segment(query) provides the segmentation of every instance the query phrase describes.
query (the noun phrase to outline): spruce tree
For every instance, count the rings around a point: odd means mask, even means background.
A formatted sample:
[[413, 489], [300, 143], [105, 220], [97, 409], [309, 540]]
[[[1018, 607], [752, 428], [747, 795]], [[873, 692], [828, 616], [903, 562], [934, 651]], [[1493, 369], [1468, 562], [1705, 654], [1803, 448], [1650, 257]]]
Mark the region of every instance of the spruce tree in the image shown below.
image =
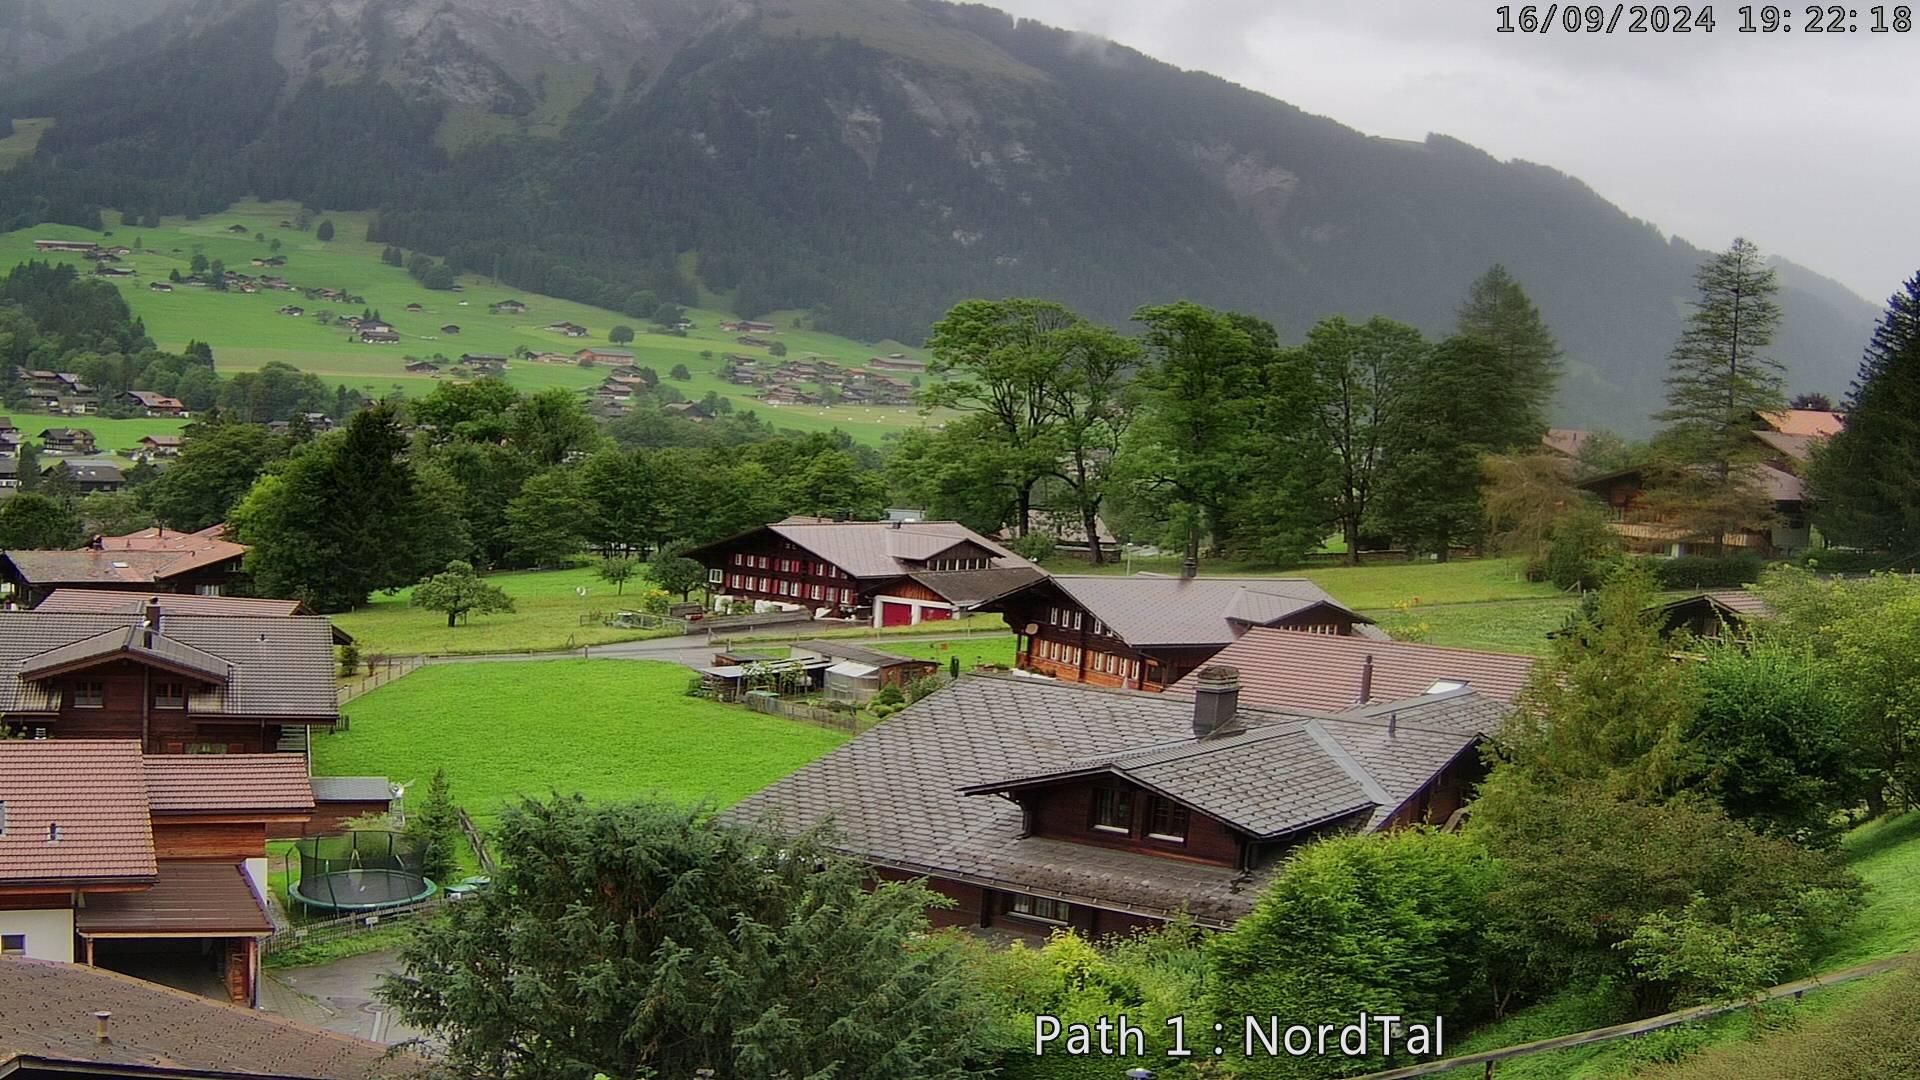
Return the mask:
[[1492, 381], [1502, 389], [1500, 404], [1515, 410], [1509, 415], [1489, 417], [1491, 423], [1516, 429], [1545, 429], [1563, 366], [1561, 349], [1538, 309], [1517, 280], [1500, 264], [1496, 264], [1474, 282], [1457, 315], [1455, 336], [1481, 344], [1494, 368]]
[[1772, 519], [1771, 501], [1758, 484], [1753, 466], [1761, 456], [1762, 445], [1752, 437], [1756, 413], [1781, 410], [1785, 406], [1783, 366], [1766, 354], [1781, 319], [1775, 275], [1755, 245], [1737, 238], [1727, 250], [1708, 259], [1696, 272], [1697, 297], [1688, 324], [1671, 352], [1666, 409], [1656, 417], [1665, 425], [1659, 440], [1662, 462], [1656, 489], [1649, 494], [1648, 505], [1655, 515], [1696, 535], [1716, 538], [1765, 525]]
[[1824, 447], [1816, 449], [1810, 471], [1814, 497], [1814, 519], [1830, 540], [1892, 552], [1904, 560], [1920, 557], [1920, 431], [1920, 274], [1915, 274], [1892, 299], [1869, 344], [1847, 401], [1846, 427]]

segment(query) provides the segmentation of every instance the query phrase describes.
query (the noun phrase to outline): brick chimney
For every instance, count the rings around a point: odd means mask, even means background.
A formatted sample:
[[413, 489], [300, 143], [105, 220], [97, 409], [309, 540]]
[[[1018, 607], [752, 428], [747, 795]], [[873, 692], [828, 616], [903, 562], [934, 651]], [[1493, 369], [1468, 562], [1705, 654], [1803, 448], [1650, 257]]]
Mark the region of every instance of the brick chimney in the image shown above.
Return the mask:
[[1360, 677], [1358, 704], [1365, 705], [1371, 701], [1374, 670], [1374, 657], [1369, 653], [1364, 659]]
[[1197, 677], [1193, 724], [1195, 738], [1205, 738], [1230, 726], [1237, 712], [1240, 685], [1238, 669], [1225, 665], [1214, 665], [1203, 669]]

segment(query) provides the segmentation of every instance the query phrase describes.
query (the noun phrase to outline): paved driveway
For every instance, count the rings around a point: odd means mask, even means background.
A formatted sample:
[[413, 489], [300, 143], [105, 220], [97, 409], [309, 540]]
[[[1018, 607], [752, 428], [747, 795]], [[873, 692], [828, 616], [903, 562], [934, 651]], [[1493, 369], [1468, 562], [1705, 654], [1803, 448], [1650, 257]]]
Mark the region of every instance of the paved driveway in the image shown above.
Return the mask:
[[381, 975], [397, 971], [396, 955], [390, 952], [369, 953], [320, 965], [266, 972], [262, 982], [260, 1007], [321, 1028], [392, 1045], [421, 1037], [424, 1033], [405, 1025], [376, 1000], [374, 992]]

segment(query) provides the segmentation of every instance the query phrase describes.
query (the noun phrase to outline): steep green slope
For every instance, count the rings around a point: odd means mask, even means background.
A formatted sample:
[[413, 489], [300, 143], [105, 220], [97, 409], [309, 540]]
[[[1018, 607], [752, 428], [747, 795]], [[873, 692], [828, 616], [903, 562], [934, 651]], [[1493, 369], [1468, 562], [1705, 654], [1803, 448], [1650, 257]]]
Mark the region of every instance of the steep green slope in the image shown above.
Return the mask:
[[[11, 116], [56, 118], [33, 157], [0, 179], [0, 222], [91, 222], [98, 206], [210, 213], [246, 194], [377, 212], [375, 238], [431, 252], [525, 288], [614, 309], [640, 309], [639, 292], [692, 303], [707, 289], [746, 315], [801, 308], [850, 337], [916, 339], [945, 306], [969, 295], [1046, 294], [1118, 323], [1140, 304], [1182, 296], [1274, 317], [1292, 338], [1325, 313], [1386, 314], [1441, 332], [1472, 277], [1501, 260], [1527, 284], [1570, 353], [1566, 420], [1639, 426], [1654, 403], [1700, 251], [1628, 216], [1574, 179], [1541, 166], [1502, 162], [1444, 136], [1416, 143], [1376, 139], [1223, 81], [983, 8], [917, 0], [583, 0], [533, 7], [504, 0], [207, 0], [143, 29], [132, 60], [123, 40], [81, 55], [11, 97]], [[1776, 351], [1793, 369], [1795, 389], [1842, 390], [1874, 315], [1868, 304], [1809, 275], [1792, 274], [1783, 299], [1789, 318]], [[698, 253], [698, 281], [684, 272], [685, 254]]]

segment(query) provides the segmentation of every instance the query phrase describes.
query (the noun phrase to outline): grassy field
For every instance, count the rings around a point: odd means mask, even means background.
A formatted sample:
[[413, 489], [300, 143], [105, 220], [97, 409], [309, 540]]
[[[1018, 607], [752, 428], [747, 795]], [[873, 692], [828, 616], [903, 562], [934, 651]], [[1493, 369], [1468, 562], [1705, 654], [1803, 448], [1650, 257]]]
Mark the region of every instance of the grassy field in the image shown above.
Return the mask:
[[1397, 639], [1450, 647], [1543, 656], [1549, 651], [1548, 634], [1561, 628], [1578, 603], [1571, 597], [1545, 598], [1413, 606], [1363, 611]]
[[475, 615], [465, 624], [448, 629], [443, 613], [410, 606], [411, 588], [390, 596], [380, 596], [364, 608], [332, 617], [337, 625], [355, 637], [363, 657], [377, 654], [459, 654], [555, 651], [660, 636], [662, 632], [605, 627], [600, 616], [635, 606], [648, 585], [638, 580], [628, 582], [624, 593], [596, 577], [592, 568], [583, 566], [564, 570], [510, 572], [488, 575], [487, 581], [502, 588], [513, 600], [517, 609], [511, 614]]
[[[1819, 971], [1833, 970], [1920, 949], [1920, 811], [1863, 825], [1845, 837], [1842, 853], [1869, 885], [1866, 910], [1838, 936], [1815, 965]], [[1798, 1003], [1769, 1003], [1761, 1020], [1744, 1011], [1706, 1022], [1634, 1039], [1501, 1063], [1497, 1069], [1501, 1080], [1624, 1080], [1650, 1064], [1678, 1059], [1690, 1051], [1746, 1040], [1792, 1021], [1803, 1021], [1840, 1007], [1866, 991], [1869, 982], [1839, 987], [1814, 994]], [[1459, 1054], [1497, 1048], [1618, 1022], [1603, 995], [1564, 994], [1470, 1035], [1450, 1051]], [[1443, 1074], [1446, 1080], [1478, 1080], [1482, 1071], [1476, 1067]]]
[[[195, 339], [212, 343], [219, 369], [230, 373], [280, 361], [375, 396], [398, 392], [416, 396], [430, 392], [437, 379], [403, 372], [408, 356], [512, 353], [516, 348], [571, 353], [588, 346], [629, 350], [664, 378], [675, 365], [685, 364], [692, 378], [672, 384], [691, 399], [713, 390], [781, 427], [808, 430], [840, 429], [867, 441], [929, 422], [912, 407], [769, 407], [718, 376], [726, 352], [763, 355], [763, 350], [740, 345], [716, 326], [728, 314], [713, 309], [689, 313], [696, 326], [685, 338], [645, 333], [647, 323], [606, 310], [494, 285], [475, 275], [462, 278], [463, 293], [426, 290], [401, 269], [380, 262], [381, 245], [364, 241], [368, 214], [334, 213], [335, 239], [323, 244], [312, 235], [279, 225], [298, 216], [297, 205], [247, 203], [197, 221], [166, 218], [158, 229], [117, 225], [118, 213], [108, 212], [108, 237], [67, 226], [48, 225], [0, 235], [0, 268], [31, 258], [81, 262], [76, 255], [37, 255], [36, 239], [84, 239], [129, 246], [138, 238], [143, 249], [124, 261], [138, 276], [114, 280], [158, 344], [176, 349]], [[296, 293], [265, 291], [252, 295], [177, 286], [172, 293], [153, 293], [148, 286], [177, 268], [184, 275], [196, 250], [238, 272], [278, 274], [298, 286], [340, 288], [363, 298], [404, 336], [396, 345], [363, 345], [350, 340], [346, 328], [321, 326], [313, 316], [323, 308], [342, 316], [359, 313], [360, 307], [308, 300]], [[887, 352], [925, 355], [900, 343], [860, 344], [837, 336], [792, 328], [792, 314], [775, 318], [792, 359], [814, 354], [851, 366]], [[603, 380], [606, 371], [558, 363], [514, 362], [506, 380], [523, 390], [560, 386], [585, 390]], [[250, 267], [250, 259], [268, 257], [272, 240], [280, 240], [287, 266], [269, 272]], [[574, 340], [541, 328], [561, 320], [587, 326], [591, 336]], [[530, 306], [523, 315], [490, 315], [487, 305], [512, 297]], [[640, 332], [631, 345], [609, 346], [606, 334], [622, 323]], [[280, 316], [277, 309], [290, 304], [307, 309], [303, 317]], [[457, 336], [441, 331], [450, 324], [461, 327]]]
[[[1205, 576], [1294, 577], [1315, 581], [1343, 605], [1359, 610], [1385, 609], [1401, 604], [1444, 604], [1551, 597], [1559, 594], [1550, 584], [1525, 581], [1518, 559], [1465, 559], [1444, 563], [1422, 562], [1391, 562], [1354, 567], [1322, 566], [1277, 570], [1269, 566], [1222, 560], [1203, 560], [1200, 572]], [[1071, 559], [1058, 559], [1046, 565], [1055, 574], [1180, 573], [1178, 556], [1159, 556], [1150, 558], [1135, 558], [1095, 568]]]
[[657, 795], [685, 802], [733, 803], [842, 743], [845, 734], [684, 695], [691, 673], [679, 665], [638, 661], [572, 661], [458, 664], [427, 667], [351, 703], [351, 730], [314, 739], [314, 770], [317, 775], [383, 774], [412, 788], [428, 781], [436, 768], [446, 768], [454, 798], [478, 819], [487, 819], [514, 797], [578, 793], [599, 801]]
[[935, 660], [947, 665], [952, 657], [959, 657], [962, 672], [983, 665], [1013, 666], [1015, 635], [1006, 633], [992, 636], [974, 636], [928, 640], [888, 640], [873, 646], [880, 651], [906, 657]]
[[32, 155], [45, 132], [52, 126], [53, 121], [50, 117], [30, 119], [15, 119], [11, 121], [9, 134], [0, 140], [0, 170], [10, 169], [14, 165]]

